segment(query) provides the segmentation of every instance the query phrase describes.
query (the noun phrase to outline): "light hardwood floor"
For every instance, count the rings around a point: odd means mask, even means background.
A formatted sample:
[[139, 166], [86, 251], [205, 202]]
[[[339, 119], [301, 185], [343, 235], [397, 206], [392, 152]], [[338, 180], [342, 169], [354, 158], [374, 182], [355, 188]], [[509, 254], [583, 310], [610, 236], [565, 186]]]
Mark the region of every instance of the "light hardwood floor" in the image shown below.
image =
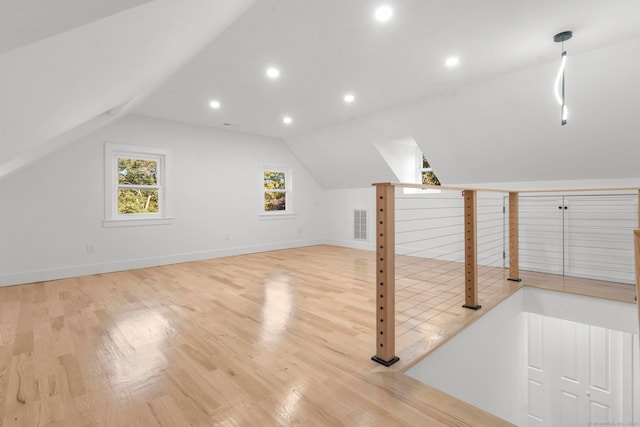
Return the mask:
[[[406, 376], [401, 372], [521, 286], [507, 281], [502, 269], [480, 270], [480, 302], [484, 307], [478, 312], [462, 309], [462, 286], [457, 274], [419, 265], [415, 260], [398, 258], [397, 317], [399, 363], [387, 369], [370, 361], [375, 345], [374, 295], [375, 259], [370, 252], [327, 246], [317, 246], [0, 288], [0, 426], [239, 426], [243, 425], [358, 426], [494, 426], [509, 424]], [[430, 286], [417, 279], [431, 273]]]

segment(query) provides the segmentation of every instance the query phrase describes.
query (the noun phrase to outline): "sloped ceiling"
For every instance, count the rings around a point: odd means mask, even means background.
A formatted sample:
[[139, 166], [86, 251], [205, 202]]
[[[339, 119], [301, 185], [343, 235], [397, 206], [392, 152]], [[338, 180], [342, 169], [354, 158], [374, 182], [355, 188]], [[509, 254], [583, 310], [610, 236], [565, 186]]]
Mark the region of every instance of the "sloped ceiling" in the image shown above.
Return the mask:
[[[324, 188], [367, 186], [373, 182], [394, 180], [394, 175], [374, 147], [375, 141], [414, 138], [444, 184], [554, 179], [621, 178], [640, 177], [632, 161], [638, 157], [636, 122], [640, 41], [639, 0], [485, 0], [389, 0], [395, 15], [385, 24], [372, 19], [378, 0], [217, 0], [153, 0], [120, 0], [103, 10], [94, 2], [60, 0], [56, 10], [50, 2], [27, 0], [32, 10], [15, 16], [16, 22], [34, 16], [36, 7], [47, 7], [55, 24], [43, 19], [43, 30], [24, 30], [18, 25], [0, 57], [0, 176], [93, 129], [129, 113], [282, 138]], [[570, 112], [569, 125], [562, 127], [551, 89], [559, 63], [560, 46], [552, 41], [554, 33], [573, 29], [575, 37], [568, 42], [567, 96]], [[264, 75], [268, 65], [281, 68], [280, 78], [270, 82]], [[443, 63], [448, 55], [460, 56], [460, 66], [449, 70]], [[355, 94], [356, 102], [348, 105], [341, 99], [347, 91]], [[207, 106], [210, 100], [218, 99], [223, 107], [214, 111]], [[291, 126], [282, 125], [283, 115], [294, 117]], [[75, 6], [87, 10], [70, 13]]]
[[[58, 29], [67, 31], [45, 38], [56, 26], [50, 26], [41, 32], [24, 30], [23, 36], [17, 35], [4, 47], [9, 50], [0, 55], [0, 115], [2, 122], [0, 129], [0, 177], [125, 113], [146, 97], [250, 7], [256, 0], [191, 0], [187, 2], [175, 0], [157, 0], [146, 2], [115, 2], [111, 8], [88, 8], [88, 12], [72, 19], [64, 19], [68, 12], [64, 7], [74, 7], [73, 1], [56, 2], [62, 9], [52, 9], [51, 21], [59, 15], [64, 22]], [[22, 8], [16, 7], [7, 11], [2, 3], [3, 20], [24, 19]], [[50, 2], [39, 2], [44, 9], [51, 9]], [[120, 10], [132, 5], [137, 6], [130, 9]], [[106, 14], [104, 18], [90, 21]]]
[[[407, 0], [386, 2], [394, 8], [394, 18], [383, 24], [372, 19], [379, 2], [370, 0], [261, 0], [230, 28], [135, 110], [137, 114], [209, 126], [225, 126], [245, 132], [282, 137], [324, 188], [367, 186], [376, 181], [394, 180], [394, 176], [373, 145], [376, 140], [412, 137], [418, 142], [444, 184], [605, 177], [639, 176], [629, 162], [635, 152], [637, 82], [640, 2], [633, 0], [588, 1], [580, 0], [490, 0], [479, 2], [456, 0]], [[567, 94], [570, 111], [570, 124], [561, 128], [552, 89], [562, 47], [552, 41], [555, 33], [573, 29], [575, 37], [564, 44], [568, 51]], [[263, 71], [273, 64], [281, 69], [280, 79], [269, 82]], [[459, 55], [461, 65], [453, 70], [443, 66], [446, 56]], [[341, 99], [346, 92], [355, 93], [356, 101], [348, 106]], [[223, 106], [214, 112], [207, 105], [214, 98]], [[293, 124], [285, 127], [281, 120], [285, 114], [293, 117]]]
[[151, 0], [57, 0], [53, 1], [43, 0], [3, 0], [0, 9], [0, 54], [35, 42], [95, 21], [150, 1]]
[[640, 92], [637, 77], [640, 72], [640, 37], [610, 46], [570, 56], [567, 72], [567, 100], [569, 108], [569, 124], [560, 126], [560, 110], [555, 101], [552, 88], [559, 62], [553, 62], [478, 83], [451, 89], [442, 94], [409, 104], [384, 110], [317, 131], [290, 138], [286, 141], [295, 153], [326, 188], [369, 186], [373, 182], [393, 181], [397, 179], [383, 162], [372, 142], [393, 139], [411, 134], [426, 155], [442, 183], [450, 185], [468, 183], [561, 180], [640, 178], [638, 163], [640, 156], [640, 123], [638, 119]]

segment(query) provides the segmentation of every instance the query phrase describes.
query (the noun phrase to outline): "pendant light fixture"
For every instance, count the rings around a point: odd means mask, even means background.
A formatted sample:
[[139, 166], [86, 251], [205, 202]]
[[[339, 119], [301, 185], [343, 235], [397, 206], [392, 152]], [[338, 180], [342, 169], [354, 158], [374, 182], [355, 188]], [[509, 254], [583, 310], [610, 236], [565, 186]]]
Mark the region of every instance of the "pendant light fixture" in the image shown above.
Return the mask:
[[554, 87], [556, 99], [560, 105], [561, 109], [561, 124], [565, 125], [567, 122], [568, 113], [565, 100], [565, 73], [567, 58], [567, 54], [564, 48], [564, 42], [572, 38], [572, 31], [565, 31], [555, 35], [553, 40], [557, 43], [562, 43], [562, 49], [560, 69], [556, 78]]

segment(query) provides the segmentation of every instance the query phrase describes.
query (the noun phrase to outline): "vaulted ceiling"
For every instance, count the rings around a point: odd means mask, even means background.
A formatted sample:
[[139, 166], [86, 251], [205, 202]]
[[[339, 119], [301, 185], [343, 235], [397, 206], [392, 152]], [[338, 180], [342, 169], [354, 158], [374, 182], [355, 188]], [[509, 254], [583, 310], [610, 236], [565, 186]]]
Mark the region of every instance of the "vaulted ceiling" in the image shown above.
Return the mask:
[[118, 118], [144, 99], [242, 14], [256, 0], [192, 0], [185, 2], [174, 0], [157, 0], [151, 1], [121, 0], [112, 2], [67, 0], [53, 2], [29, 0], [0, 1], [0, 15], [4, 24], [15, 31], [3, 41], [0, 59], [0, 177], [5, 175]]
[[0, 8], [0, 54], [16, 49], [78, 27], [83, 26], [150, 1], [151, 0], [112, 0], [108, 1], [94, 0], [58, 0], [54, 1], [38, 0], [4, 0]]
[[[545, 179], [640, 178], [633, 160], [640, 155], [636, 120], [640, 41], [640, 3], [635, 0], [544, 0], [532, 1], [490, 0], [479, 2], [456, 0], [289, 0], [231, 1], [123, 0], [111, 2], [66, 0], [53, 7], [44, 1], [16, 0], [11, 14], [0, 14], [12, 26], [0, 47], [0, 84], [9, 96], [0, 100], [0, 114], [12, 119], [9, 131], [0, 128], [0, 173], [26, 152], [41, 153], [81, 134], [127, 112], [159, 118], [282, 138], [325, 188], [365, 186], [374, 181], [395, 179], [373, 144], [377, 141], [411, 137], [417, 141], [444, 183], [538, 180], [543, 169]], [[553, 34], [565, 30], [575, 31], [568, 43], [567, 96], [570, 113], [569, 125], [560, 127], [559, 111], [551, 89], [559, 63], [560, 46], [552, 41]], [[384, 23], [374, 20], [374, 10], [384, 2], [393, 8], [393, 17]], [[461, 59], [457, 68], [445, 67], [445, 58], [454, 55]], [[278, 67], [280, 76], [272, 81], [265, 74], [267, 67]], [[356, 98], [350, 105], [342, 99], [349, 92]], [[219, 110], [208, 107], [211, 100], [220, 101]], [[294, 120], [288, 126], [281, 121], [286, 114]]]
[[[552, 42], [553, 35], [562, 30], [573, 30], [576, 36], [565, 45], [572, 55], [640, 36], [640, 3], [633, 0], [543, 0], [529, 1], [487, 0], [479, 2], [464, 0], [261, 0], [234, 24], [135, 110], [149, 116], [220, 127], [225, 123], [238, 130], [287, 138], [323, 128], [359, 116], [453, 90], [489, 79], [556, 61], [560, 55], [560, 46]], [[382, 4], [393, 6], [394, 14], [388, 22], [379, 22], [374, 19], [374, 11]], [[275, 81], [269, 81], [264, 74], [268, 66], [278, 66], [282, 75]], [[460, 66], [449, 70], [443, 63], [451, 54], [460, 57]], [[353, 104], [345, 105], [342, 98], [349, 91], [357, 97]], [[212, 98], [222, 102], [220, 110], [212, 111], [207, 105]], [[294, 120], [293, 126], [284, 126], [280, 118], [289, 114]]]

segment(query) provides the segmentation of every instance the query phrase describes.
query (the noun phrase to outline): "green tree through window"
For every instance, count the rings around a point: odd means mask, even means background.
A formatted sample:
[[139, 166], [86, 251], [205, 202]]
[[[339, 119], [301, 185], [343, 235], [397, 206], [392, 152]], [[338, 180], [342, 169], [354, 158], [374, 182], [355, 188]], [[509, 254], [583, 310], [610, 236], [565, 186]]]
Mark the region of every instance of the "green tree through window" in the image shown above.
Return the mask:
[[287, 191], [286, 174], [282, 171], [264, 171], [263, 179], [264, 183], [264, 209], [266, 212], [279, 211], [286, 211], [286, 195]]
[[158, 167], [158, 162], [155, 160], [150, 160], [131, 158], [118, 158], [117, 166], [118, 178], [118, 214], [136, 214], [159, 213]]
[[441, 185], [439, 180], [433, 171], [429, 163], [424, 155], [422, 155], [422, 169], [421, 167], [422, 184], [437, 185]]

